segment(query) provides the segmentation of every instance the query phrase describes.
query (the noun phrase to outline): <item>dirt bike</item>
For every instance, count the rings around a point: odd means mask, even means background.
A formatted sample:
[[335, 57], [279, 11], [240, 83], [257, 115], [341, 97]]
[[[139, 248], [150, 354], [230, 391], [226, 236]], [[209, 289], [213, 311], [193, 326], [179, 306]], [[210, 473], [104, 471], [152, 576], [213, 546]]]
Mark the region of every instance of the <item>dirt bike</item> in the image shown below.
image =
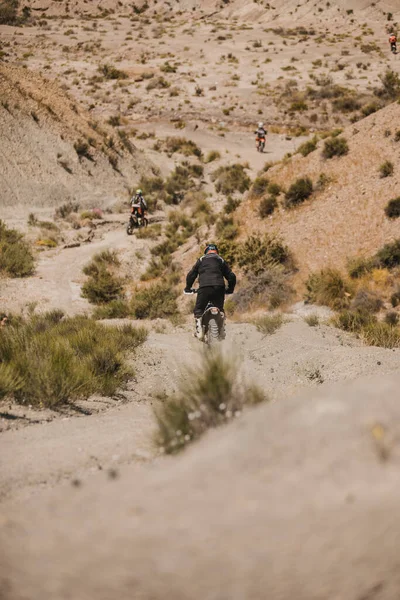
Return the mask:
[[257, 151], [260, 152], [264, 152], [265, 144], [265, 137], [263, 138], [258, 138], [257, 141]]
[[143, 227], [147, 227], [148, 225], [148, 219], [144, 216], [142, 217], [139, 215], [135, 213], [131, 213], [129, 221], [126, 230], [128, 235], [132, 235], [134, 230]]
[[[211, 303], [213, 302], [208, 302], [208, 303], [201, 318], [202, 336], [202, 341], [206, 343], [208, 346], [212, 346], [218, 342], [225, 339], [225, 313]], [[184, 292], [185, 295], [190, 295], [198, 293], [198, 289], [191, 289], [190, 292]]]

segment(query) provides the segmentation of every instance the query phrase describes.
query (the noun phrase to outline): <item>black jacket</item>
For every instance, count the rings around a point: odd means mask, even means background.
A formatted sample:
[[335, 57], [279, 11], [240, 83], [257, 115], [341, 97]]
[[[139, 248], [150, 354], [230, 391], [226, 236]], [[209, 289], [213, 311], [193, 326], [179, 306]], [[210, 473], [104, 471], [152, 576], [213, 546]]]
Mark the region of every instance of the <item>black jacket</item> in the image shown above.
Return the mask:
[[191, 289], [197, 276], [199, 277], [199, 288], [210, 286], [225, 286], [224, 277], [228, 282], [228, 288], [232, 293], [236, 284], [236, 277], [227, 264], [218, 254], [212, 253], [208, 253], [197, 260], [197, 261], [187, 275], [186, 282], [186, 288]]

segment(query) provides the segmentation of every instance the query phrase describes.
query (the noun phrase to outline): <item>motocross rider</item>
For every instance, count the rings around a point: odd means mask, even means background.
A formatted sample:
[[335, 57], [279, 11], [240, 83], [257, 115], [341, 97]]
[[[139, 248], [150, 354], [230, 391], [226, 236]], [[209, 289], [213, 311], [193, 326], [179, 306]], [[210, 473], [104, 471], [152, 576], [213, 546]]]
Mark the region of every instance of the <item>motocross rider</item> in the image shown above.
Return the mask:
[[[202, 326], [202, 317], [208, 303], [211, 302], [223, 313], [225, 294], [232, 294], [236, 284], [236, 276], [231, 270], [228, 265], [218, 253], [218, 249], [215, 243], [208, 243], [204, 251], [204, 255], [198, 259], [187, 275], [185, 293], [190, 293], [193, 285], [197, 277], [199, 277], [199, 287], [194, 310], [195, 324], [195, 337], [202, 339], [203, 335]], [[228, 286], [225, 290], [225, 278], [228, 282]]]
[[265, 140], [267, 133], [266, 129], [264, 127], [264, 123], [259, 121], [257, 130], [254, 132], [256, 135], [256, 146], [258, 146], [258, 142], [262, 139], [264, 139]]
[[131, 206], [131, 211], [139, 220], [145, 216], [145, 211], [149, 210], [148, 209], [147, 204], [145, 200], [141, 189], [137, 189], [135, 194], [132, 198], [130, 202]]

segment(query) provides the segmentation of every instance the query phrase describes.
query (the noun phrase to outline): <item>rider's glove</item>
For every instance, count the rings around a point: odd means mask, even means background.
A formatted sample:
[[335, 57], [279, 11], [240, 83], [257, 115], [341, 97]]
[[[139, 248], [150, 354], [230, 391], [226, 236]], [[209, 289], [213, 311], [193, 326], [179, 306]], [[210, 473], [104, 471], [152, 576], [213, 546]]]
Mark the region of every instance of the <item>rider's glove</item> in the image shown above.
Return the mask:
[[225, 294], [228, 295], [233, 294], [233, 290], [228, 288], [226, 289], [225, 290]]

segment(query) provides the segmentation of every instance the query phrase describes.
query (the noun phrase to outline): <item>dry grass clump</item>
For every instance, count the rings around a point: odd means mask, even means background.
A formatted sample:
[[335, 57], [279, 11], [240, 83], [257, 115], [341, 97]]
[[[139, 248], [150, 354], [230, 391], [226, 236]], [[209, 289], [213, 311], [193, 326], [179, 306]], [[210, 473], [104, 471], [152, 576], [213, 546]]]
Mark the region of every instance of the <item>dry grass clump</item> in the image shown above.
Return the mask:
[[182, 137], [168, 137], [165, 139], [164, 146], [165, 150], [170, 157], [173, 153], [177, 152], [186, 156], [191, 156], [193, 155], [199, 158], [202, 156], [202, 152], [195, 142]]
[[322, 154], [325, 159], [330, 159], [336, 156], [341, 156], [346, 155], [349, 151], [347, 140], [345, 138], [337, 137], [333, 137], [326, 140], [325, 141], [323, 150]]
[[25, 277], [31, 275], [34, 270], [34, 258], [28, 245], [23, 239], [23, 235], [16, 230], [7, 228], [4, 222], [0, 220], [0, 273], [13, 277]]
[[240, 287], [235, 293], [230, 301], [234, 309], [240, 311], [246, 311], [259, 306], [267, 307], [269, 310], [273, 310], [291, 301], [294, 295], [294, 291], [289, 282], [291, 273], [279, 266], [267, 266], [263, 272], [257, 275], [249, 273], [244, 281], [242, 281]]
[[379, 173], [381, 178], [385, 178], [390, 176], [393, 175], [394, 170], [394, 166], [392, 162], [388, 160], [387, 160], [379, 166]]
[[287, 191], [285, 195], [285, 208], [291, 208], [303, 202], [311, 196], [313, 192], [313, 183], [309, 177], [302, 177], [293, 182]]
[[110, 80], [119, 80], [128, 78], [128, 74], [125, 72], [109, 64], [103, 64], [98, 67], [98, 71], [103, 75], [105, 79]]
[[305, 157], [309, 155], [311, 153], [316, 150], [318, 141], [317, 137], [314, 136], [312, 139], [305, 142], [298, 147], [297, 152], [298, 153]]
[[271, 315], [264, 315], [256, 319], [254, 323], [258, 331], [259, 331], [265, 335], [270, 335], [276, 332], [282, 325], [284, 321], [282, 314], [279, 313]]
[[137, 289], [132, 298], [131, 303], [131, 313], [138, 319], [149, 319], [162, 318], [174, 316], [179, 311], [176, 302], [177, 294], [170, 283], [159, 282], [145, 288]]
[[55, 218], [60, 218], [64, 219], [66, 218], [73, 213], [77, 213], [79, 210], [80, 206], [78, 203], [70, 201], [56, 208], [55, 213]]
[[91, 262], [83, 268], [83, 272], [89, 277], [82, 287], [82, 296], [94, 304], [105, 304], [117, 300], [123, 300], [124, 296], [123, 286], [123, 280], [114, 273], [115, 267], [120, 267], [120, 262], [115, 251], [110, 251], [106, 250], [94, 256]]
[[272, 195], [269, 195], [261, 200], [258, 210], [259, 215], [261, 218], [265, 218], [270, 215], [274, 212], [278, 205], [277, 197]]
[[381, 322], [372, 322], [364, 327], [361, 331], [361, 336], [364, 342], [369, 345], [387, 348], [396, 348], [400, 347], [400, 329], [385, 322]]
[[207, 163], [208, 163], [212, 162], [221, 158], [221, 156], [220, 152], [215, 150], [211, 150], [207, 155], [204, 162]]
[[63, 318], [63, 312], [55, 310], [41, 315], [33, 315], [28, 319], [19, 319], [14, 321], [7, 327], [0, 330], [0, 398], [10, 394], [17, 402], [54, 408], [81, 398], [86, 398], [95, 393], [112, 396], [132, 374], [126, 363], [126, 355], [145, 341], [147, 335], [145, 329], [126, 326], [119, 328], [110, 328], [104, 327], [85, 316]]
[[311, 327], [315, 327], [319, 325], [319, 318], [317, 314], [310, 314], [304, 318], [304, 321]]
[[388, 218], [393, 219], [400, 217], [400, 197], [395, 198], [389, 201], [385, 208], [385, 213]]
[[0, 24], [11, 25], [15, 24], [18, 19], [18, 12], [19, 0], [0, 0]]
[[207, 430], [229, 422], [233, 417], [238, 417], [246, 406], [250, 406], [266, 400], [264, 393], [258, 388], [244, 384], [240, 377], [237, 363], [217, 352], [208, 352], [202, 355], [200, 363], [193, 369], [188, 371], [177, 392], [155, 408], [155, 415], [158, 426], [157, 442], [165, 453], [175, 453], [204, 434]]
[[270, 266], [282, 265], [288, 268], [293, 268], [293, 258], [288, 248], [279, 238], [266, 234], [263, 237], [253, 236], [248, 237], [240, 246], [237, 261], [238, 265], [243, 268], [244, 273], [251, 273], [255, 275], [259, 275]]
[[350, 290], [348, 285], [340, 272], [332, 268], [327, 268], [310, 275], [306, 282], [306, 293], [305, 298], [306, 302], [328, 306], [335, 310], [339, 310], [349, 306]]
[[223, 194], [228, 195], [238, 192], [243, 193], [249, 189], [251, 181], [245, 171], [245, 166], [237, 163], [229, 166], [221, 166], [212, 173], [211, 178], [215, 185], [216, 191]]

